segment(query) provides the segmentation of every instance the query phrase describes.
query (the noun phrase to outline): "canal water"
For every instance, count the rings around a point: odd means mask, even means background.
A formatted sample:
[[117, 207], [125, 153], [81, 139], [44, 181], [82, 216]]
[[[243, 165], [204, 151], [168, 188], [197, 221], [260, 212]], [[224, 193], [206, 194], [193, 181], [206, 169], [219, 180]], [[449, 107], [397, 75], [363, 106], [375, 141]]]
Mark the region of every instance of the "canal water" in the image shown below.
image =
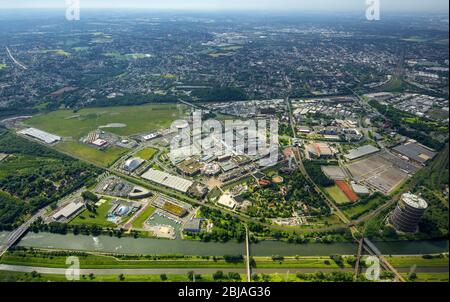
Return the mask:
[[[93, 251], [110, 253], [137, 254], [171, 254], [211, 256], [217, 256], [241, 254], [245, 254], [245, 244], [234, 242], [223, 243], [209, 242], [208, 243], [193, 241], [138, 238], [121, 238], [105, 236], [96, 237], [70, 234], [64, 235], [45, 233], [29, 233], [19, 242], [18, 246], [27, 247], [62, 249], [85, 251]], [[306, 244], [300, 245], [271, 241], [265, 241], [260, 243], [251, 245], [251, 255], [256, 256], [270, 256], [274, 255], [287, 256], [297, 255], [302, 256], [328, 256], [334, 254], [357, 254], [357, 245], [352, 243], [314, 244]], [[380, 242], [375, 244], [384, 255], [407, 255], [440, 253], [449, 252], [449, 243], [445, 240], [437, 241]], [[0, 242], [5, 238], [7, 233], [0, 233]]]

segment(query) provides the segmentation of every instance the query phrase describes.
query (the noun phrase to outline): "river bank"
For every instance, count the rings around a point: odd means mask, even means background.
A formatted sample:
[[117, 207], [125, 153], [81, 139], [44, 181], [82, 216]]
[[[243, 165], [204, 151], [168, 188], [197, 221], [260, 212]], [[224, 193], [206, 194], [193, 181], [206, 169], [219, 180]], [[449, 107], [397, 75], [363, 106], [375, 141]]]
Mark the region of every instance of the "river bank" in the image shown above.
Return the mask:
[[[47, 233], [29, 233], [16, 245], [20, 247], [31, 247], [38, 248], [96, 252], [124, 254], [172, 255], [176, 254], [185, 255], [214, 256], [245, 254], [245, 244], [233, 241], [225, 243], [213, 242], [205, 242], [181, 240], [166, 240], [143, 238], [122, 238], [103, 236], [97, 237], [71, 234], [63, 235]], [[251, 256], [270, 256], [274, 255], [287, 256], [299, 255], [304, 256], [328, 256], [333, 254], [344, 255], [352, 255], [357, 253], [357, 245], [353, 243], [341, 243], [321, 244], [317, 243], [301, 244], [292, 244], [275, 241], [264, 241], [257, 244], [251, 244]], [[429, 241], [422, 241], [376, 242], [377, 247], [384, 255], [408, 255], [431, 254], [448, 253], [449, 243], [445, 240]], [[0, 232], [0, 242], [7, 236], [7, 232]]]

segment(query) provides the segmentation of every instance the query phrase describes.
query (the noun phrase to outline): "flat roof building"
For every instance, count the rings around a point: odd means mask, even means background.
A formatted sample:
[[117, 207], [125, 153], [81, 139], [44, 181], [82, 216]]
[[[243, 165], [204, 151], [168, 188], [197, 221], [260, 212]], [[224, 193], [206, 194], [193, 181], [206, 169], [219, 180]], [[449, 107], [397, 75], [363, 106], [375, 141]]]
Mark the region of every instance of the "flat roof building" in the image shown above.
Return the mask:
[[348, 159], [349, 160], [353, 160], [369, 155], [373, 154], [381, 150], [371, 145], [366, 145], [355, 149], [350, 150], [350, 152], [344, 157]]
[[369, 195], [370, 193], [369, 189], [366, 187], [362, 185], [360, 185], [356, 183], [352, 183], [351, 186], [354, 192], [358, 195]]
[[53, 215], [53, 219], [55, 220], [59, 220], [63, 218], [68, 219], [78, 212], [78, 211], [84, 207], [84, 204], [80, 202], [81, 203], [78, 203], [72, 202]]
[[203, 219], [199, 218], [194, 218], [187, 222], [183, 228], [183, 231], [188, 232], [195, 233], [199, 233], [201, 230], [201, 223]]
[[223, 206], [227, 207], [231, 209], [234, 209], [236, 205], [236, 202], [233, 197], [230, 193], [224, 193], [220, 198], [217, 203]]
[[61, 141], [62, 138], [58, 136], [42, 131], [38, 129], [32, 128], [28, 128], [18, 132], [19, 134], [26, 135], [39, 140], [48, 144], [52, 144]]
[[168, 174], [168, 173], [153, 169], [149, 169], [148, 171], [144, 173], [141, 177], [148, 180], [181, 192], [186, 193], [193, 184], [193, 182], [174, 175]]
[[326, 158], [334, 156], [335, 153], [330, 146], [326, 143], [312, 143], [314, 144], [310, 144], [306, 147], [309, 154], [314, 157], [321, 158], [323, 157]]
[[93, 144], [93, 145], [97, 147], [103, 147], [107, 145], [109, 143], [105, 140], [101, 139], [97, 139], [91, 143]]
[[142, 138], [143, 140], [148, 141], [152, 140], [161, 136], [161, 133], [157, 132], [156, 133], [152, 133], [147, 135], [142, 136]]
[[411, 141], [396, 147], [392, 149], [401, 155], [406, 157], [410, 160], [418, 163], [424, 165], [430, 160], [434, 158], [438, 154], [431, 149], [415, 142]]

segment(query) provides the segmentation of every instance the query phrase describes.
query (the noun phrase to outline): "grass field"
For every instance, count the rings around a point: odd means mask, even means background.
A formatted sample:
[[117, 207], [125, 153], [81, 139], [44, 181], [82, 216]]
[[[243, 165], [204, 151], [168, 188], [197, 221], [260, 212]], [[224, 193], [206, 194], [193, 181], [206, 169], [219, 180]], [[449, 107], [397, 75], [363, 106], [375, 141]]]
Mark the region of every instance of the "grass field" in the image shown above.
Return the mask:
[[97, 208], [97, 212], [96, 214], [92, 213], [87, 210], [85, 210], [81, 213], [74, 219], [69, 223], [72, 225], [96, 225], [104, 227], [113, 227], [117, 226], [114, 223], [107, 221], [106, 217], [110, 208], [111, 208], [111, 204], [109, 200], [98, 207]]
[[357, 218], [362, 215], [370, 211], [371, 210], [375, 209], [382, 205], [385, 201], [384, 201], [382, 196], [378, 196], [378, 197], [373, 198], [367, 203], [366, 204], [358, 203], [351, 207], [344, 209], [343, 212], [349, 217], [353, 219]]
[[[206, 259], [199, 257], [175, 259], [168, 259], [154, 260], [143, 258], [139, 258], [135, 260], [121, 260], [112, 256], [87, 254], [89, 255], [78, 255], [80, 262], [80, 267], [85, 269], [116, 268], [204, 268], [245, 268], [245, 263], [232, 263], [226, 262], [222, 259], [213, 260], [212, 258]], [[67, 268], [66, 261], [68, 255], [59, 255], [55, 252], [51, 252], [39, 251], [34, 253], [27, 251], [15, 251], [6, 253], [0, 260], [2, 264], [58, 268]]]
[[70, 154], [76, 157], [93, 163], [102, 166], [107, 167], [111, 165], [119, 158], [128, 151], [127, 149], [115, 147], [111, 147], [104, 150], [100, 150], [90, 147], [86, 145], [75, 142], [63, 142], [56, 145], [56, 149]]
[[141, 133], [147, 133], [162, 128], [169, 127], [174, 120], [180, 118], [179, 110], [176, 104], [151, 104], [150, 105], [119, 107], [95, 108], [85, 109], [75, 112], [68, 110], [60, 110], [41, 115], [38, 115], [26, 121], [28, 125], [65, 137], [71, 137], [75, 139], [79, 139], [90, 132], [108, 124], [117, 123], [127, 125], [122, 128], [104, 128], [105, 131], [111, 132], [120, 135], [126, 136]]
[[132, 223], [133, 230], [134, 229], [142, 229], [143, 227], [144, 222], [154, 213], [156, 209], [154, 207], [150, 206], [148, 206]]
[[344, 193], [337, 185], [331, 187], [325, 188], [325, 190], [337, 204], [345, 204], [350, 202], [350, 201]]
[[157, 149], [149, 147], [150, 148], [146, 148], [136, 153], [136, 157], [138, 157], [145, 160], [151, 160], [158, 151]]
[[[100, 127], [104, 130], [118, 135], [125, 136], [141, 133], [148, 133], [163, 128], [169, 127], [174, 120], [181, 118], [184, 113], [185, 106], [180, 106], [173, 104], [149, 104], [151, 105], [83, 109], [77, 112], [69, 110], [60, 110], [44, 114], [38, 115], [26, 121], [27, 125], [64, 137], [66, 140], [56, 146], [56, 148], [80, 158], [102, 166], [109, 166], [128, 150], [112, 147], [103, 151], [78, 143], [79, 139]], [[102, 127], [110, 124], [124, 124], [123, 128], [106, 128]]]
[[[413, 282], [449, 282], [449, 274], [447, 273], [417, 273], [417, 279]], [[405, 273], [402, 273], [402, 276], [406, 278], [404, 279], [408, 279], [409, 274]]]
[[[65, 275], [35, 274], [14, 272], [0, 271], [0, 282], [162, 282], [160, 275], [125, 275], [121, 278], [117, 275], [91, 275], [80, 276], [80, 281], [68, 281]], [[163, 282], [188, 282], [190, 281], [187, 274], [166, 274], [167, 279]], [[196, 282], [214, 282], [212, 275], [206, 275], [204, 274], [200, 276], [196, 275]], [[241, 281], [245, 282], [245, 275], [241, 275]], [[295, 279], [295, 274], [290, 277]], [[275, 274], [272, 278], [276, 278]]]
[[390, 263], [396, 268], [409, 268], [413, 266], [422, 267], [449, 267], [449, 258], [447, 257], [428, 259], [426, 259], [421, 256], [396, 256], [394, 257], [386, 257], [389, 263]]

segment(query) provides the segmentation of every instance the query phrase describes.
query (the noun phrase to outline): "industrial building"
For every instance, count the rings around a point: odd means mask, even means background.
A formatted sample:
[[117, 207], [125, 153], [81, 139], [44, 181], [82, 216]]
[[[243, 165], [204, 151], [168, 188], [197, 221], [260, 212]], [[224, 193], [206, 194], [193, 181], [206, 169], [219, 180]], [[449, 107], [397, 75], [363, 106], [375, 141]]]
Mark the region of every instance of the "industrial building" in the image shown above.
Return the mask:
[[234, 209], [236, 206], [236, 202], [233, 197], [230, 193], [224, 193], [219, 199], [217, 203], [223, 206], [227, 207], [231, 209]]
[[395, 209], [392, 213], [389, 220], [392, 225], [399, 231], [407, 233], [414, 233], [418, 231], [418, 226], [421, 218], [428, 207], [427, 201], [416, 195], [409, 193], [405, 193], [407, 194], [403, 194]]
[[148, 141], [152, 140], [161, 136], [161, 133], [157, 132], [154, 132], [156, 133], [152, 133], [147, 135], [142, 136], [142, 138], [144, 141]]
[[144, 173], [141, 177], [148, 180], [156, 183], [184, 193], [188, 192], [189, 188], [193, 185], [193, 182], [164, 172], [153, 169], [149, 169], [148, 171]]
[[183, 230], [185, 232], [195, 233], [199, 233], [201, 230], [201, 223], [203, 220], [203, 218], [193, 218], [184, 225]]
[[143, 159], [139, 158], [132, 158], [128, 160], [127, 160], [124, 165], [123, 168], [124, 170], [129, 172], [133, 172], [137, 169], [145, 162]]
[[45, 132], [38, 129], [32, 128], [28, 128], [18, 132], [19, 134], [26, 135], [39, 140], [43, 142], [48, 144], [52, 144], [61, 141], [62, 139], [61, 137]]
[[72, 217], [81, 210], [84, 206], [84, 204], [80, 202], [81, 203], [78, 203], [72, 202], [54, 214], [52, 218], [55, 220], [66, 219], [68, 219]]
[[314, 144], [309, 144], [306, 148], [310, 156], [317, 158], [328, 158], [333, 156], [336, 152], [326, 143], [312, 143]]
[[369, 155], [373, 154], [381, 150], [371, 145], [367, 145], [362, 147], [350, 150], [350, 152], [344, 157], [348, 159], [349, 160], [353, 160]]
[[369, 195], [370, 193], [369, 189], [366, 186], [360, 185], [354, 182], [352, 182], [351, 185], [352, 190], [358, 195]]
[[425, 166], [427, 162], [435, 157], [437, 153], [433, 150], [415, 142], [416, 141], [410, 141], [394, 148], [393, 147], [393, 151], [397, 153], [411, 161], [418, 163]]
[[105, 147], [108, 143], [107, 141], [99, 138], [97, 139], [90, 144], [94, 145], [96, 147], [100, 148]]

